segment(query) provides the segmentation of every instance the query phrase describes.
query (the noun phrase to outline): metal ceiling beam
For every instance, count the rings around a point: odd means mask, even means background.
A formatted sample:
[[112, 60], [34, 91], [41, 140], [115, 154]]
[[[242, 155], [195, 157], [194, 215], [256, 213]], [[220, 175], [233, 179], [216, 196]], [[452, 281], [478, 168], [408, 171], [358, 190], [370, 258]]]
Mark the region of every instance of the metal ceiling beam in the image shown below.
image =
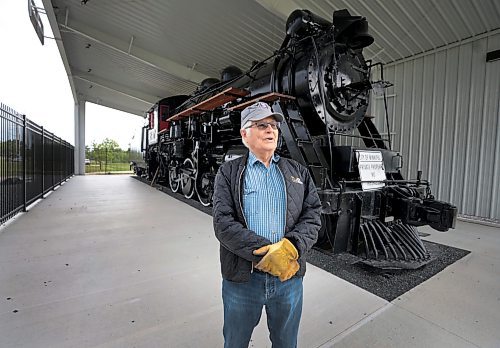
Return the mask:
[[105, 97], [100, 97], [88, 95], [80, 92], [79, 95], [80, 97], [88, 102], [98, 105], [107, 107], [128, 113], [139, 116], [143, 118], [145, 117], [145, 110], [148, 109], [141, 110], [130, 107], [125, 106], [122, 104], [117, 103], [110, 99]]
[[279, 16], [285, 19], [287, 19], [292, 12], [297, 9], [301, 9], [302, 7], [298, 5], [292, 0], [254, 0], [270, 12]]
[[[413, 36], [415, 34], [421, 37], [425, 38], [430, 45], [432, 47], [436, 47], [435, 46], [427, 33], [428, 31], [422, 29], [420, 25], [415, 21], [414, 16], [410, 13], [408, 11], [405, 6], [402, 5], [396, 1], [395, 0], [394, 5], [399, 8], [399, 10], [403, 12], [407, 18], [412, 24], [414, 28], [411, 29], [413, 30], [407, 30], [406, 32], [406, 36], [410, 37], [413, 41], [417, 41], [418, 40]], [[423, 49], [421, 45], [420, 44], [419, 47], [422, 51]], [[422, 40], [420, 39], [418, 41], [419, 43]]]
[[154, 104], [158, 98], [154, 96], [141, 92], [134, 90], [124, 86], [105, 79], [100, 78], [94, 75], [87, 74], [74, 70], [72, 77], [90, 83], [112, 91], [118, 93], [122, 95], [150, 105]]
[[69, 77], [71, 75], [71, 71], [68, 60], [62, 40], [60, 40], [61, 36], [59, 29], [57, 20], [53, 9], [51, 0], [42, 0], [43, 5], [49, 22], [51, 27], [54, 38], [61, 56], [68, 78], [71, 90], [74, 100], [75, 104], [78, 104], [78, 99], [76, 89], [74, 85], [74, 81]]
[[[427, 18], [427, 22], [432, 28], [439, 38], [440, 42], [445, 44], [446, 45], [449, 43], [446, 39], [442, 33], [442, 31], [436, 27], [435, 21], [430, 19], [428, 13], [435, 10], [437, 11], [435, 2], [430, 3], [435, 7], [432, 9], [427, 8], [423, 8], [421, 3], [419, 1], [415, 1], [414, 4], [423, 15]], [[435, 44], [433, 48], [436, 48]]]
[[[379, 24], [380, 22], [380, 27], [386, 28], [384, 29], [398, 41], [398, 33], [395, 33], [383, 18], [380, 17], [376, 12], [372, 10], [371, 6], [360, 1], [360, 5], [363, 6], [363, 13], [369, 13], [370, 20], [375, 19]], [[405, 40], [399, 40], [399, 44], [403, 46], [407, 51], [411, 53], [412, 49], [406, 44]], [[413, 36], [407, 35], [413, 42], [421, 51], [424, 51], [423, 46], [422, 48], [418, 41], [414, 40]], [[390, 16], [397, 24], [401, 26], [401, 24], [397, 17], [391, 14]], [[378, 4], [385, 10], [384, 12], [388, 14], [389, 12], [388, 8], [384, 7], [383, 3]], [[397, 51], [400, 55], [402, 54], [398, 51]], [[371, 26], [370, 29], [374, 29]], [[392, 48], [394, 49], [394, 44]], [[387, 35], [383, 36], [386, 37]]]
[[132, 48], [133, 53], [129, 54], [128, 50], [130, 46], [130, 42], [125, 41], [86, 26], [84, 24], [73, 21], [71, 27], [61, 23], [58, 24], [63, 31], [75, 34], [97, 43], [128, 56], [142, 63], [184, 80], [198, 84], [208, 76], [188, 67], [173, 61], [157, 55], [136, 46]]
[[429, 50], [415, 55], [398, 60], [389, 63], [384, 66], [385, 68], [405, 63], [405, 62], [412, 61], [422, 58], [428, 55], [435, 54], [439, 52], [448, 50], [458, 46], [462, 45], [485, 38], [496, 35], [500, 35], [500, 28], [494, 30], [461, 40], [451, 43], [445, 46], [442, 46], [438, 48]]

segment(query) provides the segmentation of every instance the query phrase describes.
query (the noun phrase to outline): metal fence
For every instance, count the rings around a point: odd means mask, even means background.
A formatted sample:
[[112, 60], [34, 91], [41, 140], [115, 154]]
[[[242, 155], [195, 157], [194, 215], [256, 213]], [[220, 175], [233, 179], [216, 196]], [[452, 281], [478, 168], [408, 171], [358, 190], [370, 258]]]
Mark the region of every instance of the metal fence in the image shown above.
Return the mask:
[[94, 147], [91, 151], [87, 151], [86, 156], [85, 170], [86, 174], [93, 173], [109, 174], [118, 172], [127, 173], [132, 173], [130, 163], [137, 155], [129, 150], [125, 151], [119, 148], [112, 148], [102, 147], [98, 148]]
[[74, 171], [74, 146], [56, 136], [12, 109], [0, 103], [0, 194], [1, 198], [0, 215], [0, 223], [3, 223], [20, 211], [25, 211], [26, 207], [73, 175]]

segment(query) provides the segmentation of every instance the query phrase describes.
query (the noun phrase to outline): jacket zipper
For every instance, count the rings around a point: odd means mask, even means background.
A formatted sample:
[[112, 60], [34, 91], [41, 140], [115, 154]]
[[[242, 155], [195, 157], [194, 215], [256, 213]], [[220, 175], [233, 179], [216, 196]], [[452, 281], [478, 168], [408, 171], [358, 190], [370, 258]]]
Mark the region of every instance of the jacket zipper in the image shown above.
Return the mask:
[[239, 183], [239, 193], [238, 191], [239, 199], [239, 203], [241, 211], [242, 214], [245, 222], [246, 228], [248, 228], [248, 224], [245, 216], [244, 213], [242, 205], [241, 192], [242, 177], [245, 170], [244, 168], [240, 174]]
[[[242, 180], [243, 174], [246, 168], [245, 168], [241, 171], [239, 179], [238, 195], [240, 208], [243, 218], [245, 222], [246, 228], [248, 228], [248, 224], [243, 210], [242, 203], [241, 194]], [[253, 273], [254, 268], [253, 263], [251, 260], [251, 273]]]
[[286, 232], [287, 218], [287, 200], [288, 200], [286, 179], [284, 175], [283, 174], [282, 170], [281, 170], [278, 165], [277, 167], [281, 174], [284, 182], [283, 181], [285, 192], [285, 221], [284, 232], [283, 236], [284, 236]]

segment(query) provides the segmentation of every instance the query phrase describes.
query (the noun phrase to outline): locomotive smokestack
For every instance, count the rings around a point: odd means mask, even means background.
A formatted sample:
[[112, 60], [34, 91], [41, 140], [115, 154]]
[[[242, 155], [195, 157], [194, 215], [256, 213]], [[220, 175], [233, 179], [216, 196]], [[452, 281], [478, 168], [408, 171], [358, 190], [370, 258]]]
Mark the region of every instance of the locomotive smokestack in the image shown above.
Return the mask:
[[368, 23], [364, 17], [358, 16], [351, 16], [348, 10], [343, 10], [335, 11], [333, 14], [333, 24], [335, 27], [334, 34], [336, 43], [343, 43], [354, 49], [360, 49], [371, 45], [374, 41], [373, 37], [368, 32]]

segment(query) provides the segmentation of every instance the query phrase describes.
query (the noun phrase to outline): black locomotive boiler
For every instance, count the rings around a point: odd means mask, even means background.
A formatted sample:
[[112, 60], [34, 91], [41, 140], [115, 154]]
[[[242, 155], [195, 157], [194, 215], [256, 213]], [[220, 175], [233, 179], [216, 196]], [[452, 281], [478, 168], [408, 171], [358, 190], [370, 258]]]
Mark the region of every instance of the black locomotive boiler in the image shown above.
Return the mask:
[[[455, 226], [456, 208], [448, 203], [435, 200], [431, 193], [429, 181], [421, 180], [421, 173], [413, 180], [406, 180], [401, 176], [402, 159], [399, 153], [391, 148], [390, 136], [382, 137], [367, 112], [371, 90], [374, 85], [389, 86], [385, 81], [371, 81], [372, 62], [364, 60], [363, 49], [373, 42], [365, 18], [351, 15], [347, 10], [334, 11], [331, 21], [319, 17], [306, 10], [296, 10], [289, 17], [286, 24], [286, 35], [282, 45], [271, 57], [256, 63], [245, 73], [233, 66], [224, 69], [220, 80], [213, 78], [204, 80], [192, 95], [177, 95], [160, 100], [148, 113], [148, 123], [143, 129], [142, 148], [146, 165], [134, 165], [136, 173], [182, 194], [187, 198], [198, 199], [205, 207], [211, 204], [215, 176], [220, 165], [247, 152], [239, 135], [241, 110], [257, 101], [268, 102], [275, 111], [284, 114], [277, 153], [292, 158], [308, 167], [315, 181], [322, 204], [323, 226], [316, 246], [338, 253], [349, 252], [359, 256], [363, 262], [380, 268], [417, 268], [429, 262], [430, 256], [416, 231], [416, 226], [428, 225], [441, 232]], [[363, 146], [340, 146], [336, 140], [339, 135], [354, 136], [362, 140]]]

